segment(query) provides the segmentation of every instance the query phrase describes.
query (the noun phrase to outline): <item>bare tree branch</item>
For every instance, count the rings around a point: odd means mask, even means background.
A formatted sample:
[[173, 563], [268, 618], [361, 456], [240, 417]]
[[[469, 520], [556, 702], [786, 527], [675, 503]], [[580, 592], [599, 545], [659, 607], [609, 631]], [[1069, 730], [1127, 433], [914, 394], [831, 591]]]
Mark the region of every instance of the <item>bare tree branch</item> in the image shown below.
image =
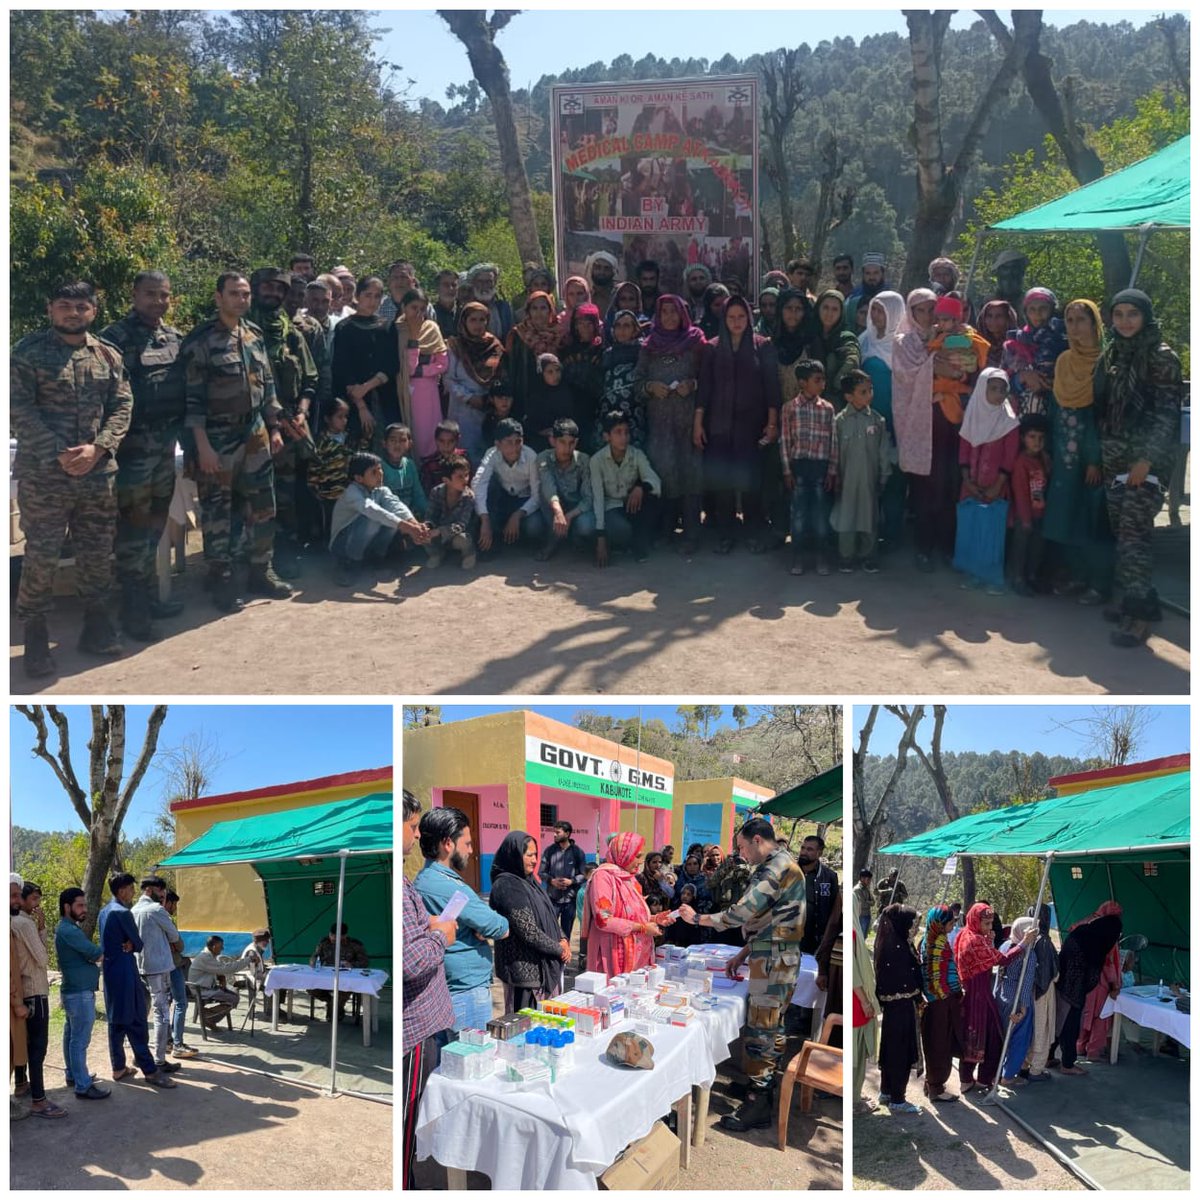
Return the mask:
[[17, 709], [34, 725], [37, 738], [32, 752], [49, 765], [66, 793], [86, 829], [91, 827], [91, 815], [87, 802], [87, 797], [77, 780], [69, 754], [69, 739], [65, 716], [52, 706], [46, 706], [58, 730], [59, 740], [59, 758], [55, 758], [48, 750], [46, 744], [48, 733], [42, 705], [16, 705]]
[[135, 793], [143, 778], [156, 750], [160, 730], [168, 711], [168, 705], [155, 705], [148, 720], [144, 743], [133, 771], [130, 775], [121, 794], [117, 810], [117, 823], [122, 823]]

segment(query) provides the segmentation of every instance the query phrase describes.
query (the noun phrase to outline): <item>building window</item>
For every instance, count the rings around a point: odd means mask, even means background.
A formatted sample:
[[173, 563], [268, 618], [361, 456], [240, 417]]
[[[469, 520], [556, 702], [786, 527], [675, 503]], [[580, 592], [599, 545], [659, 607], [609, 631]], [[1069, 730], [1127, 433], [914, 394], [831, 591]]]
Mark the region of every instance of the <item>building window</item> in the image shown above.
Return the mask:
[[1083, 872], [1081, 867], [1075, 866], [1071, 866], [1071, 878], [1074, 880], [1081, 880], [1083, 877]]
[[547, 829], [552, 828], [558, 819], [558, 806], [553, 804], [540, 804], [540, 821], [543, 829]]
[[1143, 875], [1147, 878], [1156, 878], [1158, 875], [1158, 864], [1155, 862], [1147, 862], [1143, 864]]
[[331, 896], [336, 894], [336, 885], [334, 881], [330, 880], [324, 880], [320, 881], [314, 881], [313, 888], [313, 894], [316, 896]]

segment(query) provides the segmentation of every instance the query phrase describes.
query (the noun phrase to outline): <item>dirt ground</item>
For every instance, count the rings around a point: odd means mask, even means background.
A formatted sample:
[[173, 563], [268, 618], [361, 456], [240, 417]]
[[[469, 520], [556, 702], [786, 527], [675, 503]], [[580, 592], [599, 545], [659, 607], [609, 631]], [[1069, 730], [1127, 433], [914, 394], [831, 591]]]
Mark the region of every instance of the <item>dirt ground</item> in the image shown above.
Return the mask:
[[151, 646], [133, 645], [117, 660], [97, 660], [75, 651], [81, 615], [76, 600], [59, 600], [50, 624], [60, 675], [32, 686], [21, 671], [21, 625], [11, 623], [10, 680], [14, 694], [329, 694], [474, 695], [507, 693], [752, 694], [907, 693], [917, 680], [928, 694], [1184, 694], [1189, 690], [1190, 644], [1188, 620], [1169, 612], [1147, 645], [1130, 651], [1111, 648], [1101, 614], [1064, 598], [992, 597], [958, 588], [959, 576], [948, 569], [922, 576], [905, 550], [884, 559], [881, 574], [791, 577], [787, 552], [754, 557], [740, 549], [724, 559], [705, 548], [691, 561], [664, 547], [642, 565], [621, 554], [603, 571], [569, 552], [540, 565], [522, 548], [466, 574], [452, 564], [433, 571], [413, 560], [400, 577], [351, 590], [334, 587], [327, 556], [309, 555], [296, 597], [284, 602], [255, 601], [238, 615], [219, 615], [202, 590], [198, 534], [190, 535], [188, 569], [174, 584], [187, 605], [184, 615], [162, 624], [163, 640]]
[[[906, 1098], [921, 1108], [920, 1114], [891, 1114], [884, 1107], [871, 1114], [853, 1115], [853, 1188], [861, 1190], [1022, 1190], [1027, 1191], [1086, 1190], [1085, 1186], [999, 1109], [961, 1098], [957, 1103], [933, 1105], [924, 1098], [918, 1081], [911, 1082]], [[863, 1096], [874, 1097], [880, 1092], [877, 1066], [869, 1063]]]
[[[10, 1124], [10, 1186], [12, 1190], [236, 1189], [389, 1190], [393, 1187], [391, 1106], [344, 1096], [333, 1098], [311, 1089], [218, 1065], [200, 1057], [182, 1062], [173, 1091], [160, 1090], [141, 1080], [112, 1083], [108, 1067], [105, 1028], [101, 1019], [94, 1031], [89, 1051], [89, 1068], [112, 1093], [107, 1100], [81, 1101], [64, 1082], [60, 1031], [52, 1031], [46, 1066], [47, 1096], [70, 1114], [54, 1121], [31, 1117]], [[353, 1130], [349, 1147], [345, 1130]]]

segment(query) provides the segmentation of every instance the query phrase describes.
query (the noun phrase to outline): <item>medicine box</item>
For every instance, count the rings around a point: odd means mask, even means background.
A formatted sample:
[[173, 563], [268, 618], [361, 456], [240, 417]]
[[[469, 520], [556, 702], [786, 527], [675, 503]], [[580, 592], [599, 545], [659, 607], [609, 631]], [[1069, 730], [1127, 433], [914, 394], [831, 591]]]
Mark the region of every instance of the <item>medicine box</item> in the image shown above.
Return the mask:
[[578, 975], [574, 981], [576, 989], [587, 993], [593, 993], [604, 989], [608, 983], [607, 975], [602, 972], [585, 972]]
[[686, 978], [686, 985], [691, 991], [706, 994], [710, 994], [712, 990], [712, 974], [707, 971], [693, 972], [688, 971]]
[[571, 1015], [575, 1021], [575, 1032], [577, 1036], [592, 1037], [601, 1033], [603, 1029], [603, 1018], [599, 1010], [592, 1008], [572, 1008]]
[[689, 1007], [684, 1007], [673, 1010], [671, 1015], [670, 1022], [672, 1026], [685, 1026], [691, 1023], [695, 1019], [696, 1015], [693, 1009]]
[[646, 970], [642, 969], [636, 969], [629, 972], [629, 977], [631, 984], [634, 988], [645, 988], [649, 982], [648, 976]]
[[647, 979], [649, 984], [653, 986], [657, 986], [665, 981], [665, 970], [661, 967], [655, 967], [647, 969]]

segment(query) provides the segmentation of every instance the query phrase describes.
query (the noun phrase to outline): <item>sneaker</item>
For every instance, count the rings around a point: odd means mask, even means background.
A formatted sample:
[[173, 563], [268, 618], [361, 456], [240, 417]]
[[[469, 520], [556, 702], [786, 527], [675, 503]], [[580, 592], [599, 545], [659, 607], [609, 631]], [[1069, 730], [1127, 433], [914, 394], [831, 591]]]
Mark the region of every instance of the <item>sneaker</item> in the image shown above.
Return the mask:
[[900, 1113], [911, 1114], [920, 1113], [922, 1110], [910, 1102], [906, 1101], [888, 1101], [887, 1105], [890, 1111], [894, 1113]]
[[171, 1073], [179, 1071], [181, 1067], [179, 1063], [173, 1063], [165, 1061], [156, 1065], [159, 1072], [164, 1072]]
[[462, 559], [462, 570], [471, 570], [475, 568], [477, 561], [477, 554], [474, 548], [464, 553]]
[[101, 1087], [93, 1082], [86, 1091], [82, 1092], [76, 1091], [76, 1097], [94, 1100], [108, 1098], [111, 1094], [110, 1090]]
[[199, 1051], [187, 1045], [182, 1044], [168, 1051], [176, 1058], [193, 1058], [198, 1056]]
[[146, 1081], [153, 1086], [170, 1089], [178, 1086], [174, 1080], [164, 1073], [164, 1067], [160, 1067], [155, 1073], [146, 1077]]

